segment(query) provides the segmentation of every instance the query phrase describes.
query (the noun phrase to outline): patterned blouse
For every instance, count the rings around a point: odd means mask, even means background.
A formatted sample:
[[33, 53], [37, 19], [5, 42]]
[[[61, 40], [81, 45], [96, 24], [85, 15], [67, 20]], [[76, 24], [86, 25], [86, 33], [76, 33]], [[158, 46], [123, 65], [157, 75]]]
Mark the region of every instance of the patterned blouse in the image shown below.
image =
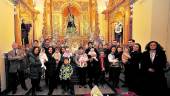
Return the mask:
[[59, 74], [60, 80], [65, 80], [70, 79], [72, 74], [73, 74], [73, 69], [71, 65], [69, 64], [65, 65], [64, 63], [61, 67], [60, 72], [60, 76]]

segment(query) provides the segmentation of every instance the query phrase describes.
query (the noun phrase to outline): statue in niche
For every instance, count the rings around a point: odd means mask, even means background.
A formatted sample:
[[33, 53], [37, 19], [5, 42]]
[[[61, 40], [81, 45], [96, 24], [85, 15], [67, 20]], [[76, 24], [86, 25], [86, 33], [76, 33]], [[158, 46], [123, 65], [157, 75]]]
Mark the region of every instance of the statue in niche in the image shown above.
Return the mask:
[[70, 8], [68, 6], [68, 13], [69, 11], [68, 20], [67, 29], [67, 33], [74, 33], [76, 30], [76, 28], [74, 20], [74, 15], [70, 12]]
[[31, 25], [32, 24], [25, 24], [24, 20], [22, 20], [21, 27], [21, 37], [22, 45], [26, 45], [29, 44], [29, 33]]
[[115, 36], [115, 40], [119, 42], [120, 43], [124, 42], [123, 41], [123, 25], [120, 21], [116, 23], [115, 26], [114, 32]]

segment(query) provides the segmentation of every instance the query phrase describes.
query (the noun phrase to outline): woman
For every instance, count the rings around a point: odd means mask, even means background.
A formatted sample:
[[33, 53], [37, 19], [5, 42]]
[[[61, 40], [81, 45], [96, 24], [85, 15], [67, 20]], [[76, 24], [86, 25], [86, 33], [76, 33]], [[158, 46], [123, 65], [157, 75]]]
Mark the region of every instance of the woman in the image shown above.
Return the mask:
[[48, 56], [48, 61], [46, 62], [48, 73], [47, 73], [49, 77], [49, 90], [48, 95], [51, 95], [56, 85], [56, 61], [54, 57], [53, 58], [53, 54], [55, 50], [54, 51], [53, 47], [50, 46], [48, 49], [47, 58]]
[[87, 68], [87, 64], [88, 58], [86, 53], [84, 52], [83, 47], [79, 47], [78, 53], [76, 54], [75, 61], [78, 67], [78, 71], [80, 83], [80, 87], [79, 85], [80, 89], [82, 86], [87, 87], [85, 86], [86, 84], [86, 78]]
[[118, 88], [119, 79], [120, 73], [120, 66], [118, 58], [116, 58], [116, 46], [112, 46], [111, 51], [111, 52], [108, 56], [108, 58], [110, 65], [109, 77], [110, 79], [113, 83], [113, 88]]
[[41, 64], [42, 66], [40, 59], [39, 58], [40, 48], [38, 47], [33, 47], [32, 53], [31, 53], [29, 57], [30, 65], [30, 75], [32, 87], [32, 95], [34, 96], [35, 94], [36, 88], [40, 87], [39, 86], [39, 84], [41, 76]]
[[143, 52], [142, 56], [141, 65], [141, 69], [143, 76], [143, 78], [145, 78], [144, 82], [145, 86], [143, 86], [144, 90], [144, 94], [145, 96], [147, 95], [152, 96], [150, 95], [155, 96], [166, 96], [167, 84], [164, 72], [164, 68], [166, 67], [167, 60], [165, 52], [159, 43], [155, 41], [150, 41], [152, 42], [149, 42], [146, 46], [145, 50], [147, 51]]
[[130, 52], [130, 48], [127, 46], [125, 46], [122, 54], [122, 59], [121, 57], [122, 61], [122, 64], [124, 64], [125, 72], [124, 70], [125, 80], [124, 86], [123, 84], [122, 87], [128, 87], [129, 79], [128, 65], [130, 64], [129, 60], [131, 59]]
[[139, 79], [140, 75], [139, 77], [140, 73], [139, 66], [141, 59], [142, 55], [141, 50], [141, 45], [139, 43], [135, 43], [135, 46], [134, 44], [133, 49], [131, 53], [130, 52], [131, 59], [129, 60], [130, 62], [128, 65], [126, 70], [128, 71], [128, 82], [129, 80], [128, 85], [130, 91], [134, 91], [134, 92], [138, 93], [137, 90], [138, 92], [139, 84], [140, 84]]

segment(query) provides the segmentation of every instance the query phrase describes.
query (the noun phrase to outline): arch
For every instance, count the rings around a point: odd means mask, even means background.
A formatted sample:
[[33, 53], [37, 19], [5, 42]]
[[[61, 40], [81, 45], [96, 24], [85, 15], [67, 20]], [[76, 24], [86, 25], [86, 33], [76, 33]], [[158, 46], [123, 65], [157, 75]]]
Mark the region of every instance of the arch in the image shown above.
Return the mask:
[[[73, 15], [77, 16], [81, 14], [81, 6], [76, 2], [72, 2], [70, 8], [71, 12], [73, 12]], [[61, 14], [62, 12], [64, 16], [67, 16], [68, 14], [68, 7], [69, 5], [68, 4], [70, 3], [66, 2], [61, 6]], [[64, 12], [65, 12], [65, 13], [64, 14]]]
[[[65, 17], [69, 15], [69, 10], [70, 10], [71, 13], [75, 16], [79, 16], [80, 15], [80, 11], [76, 8], [78, 7], [72, 6], [68, 7], [68, 6], [64, 8], [63, 13], [64, 18]], [[68, 9], [68, 8], [69, 8], [69, 9]]]

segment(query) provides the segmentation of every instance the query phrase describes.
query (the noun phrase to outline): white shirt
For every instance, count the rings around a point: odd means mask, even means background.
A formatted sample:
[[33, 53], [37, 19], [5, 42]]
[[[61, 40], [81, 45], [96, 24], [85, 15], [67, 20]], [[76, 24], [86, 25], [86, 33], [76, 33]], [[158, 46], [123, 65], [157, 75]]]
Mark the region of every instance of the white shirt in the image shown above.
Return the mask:
[[150, 52], [150, 58], [153, 63], [154, 57], [155, 59], [156, 52]]

